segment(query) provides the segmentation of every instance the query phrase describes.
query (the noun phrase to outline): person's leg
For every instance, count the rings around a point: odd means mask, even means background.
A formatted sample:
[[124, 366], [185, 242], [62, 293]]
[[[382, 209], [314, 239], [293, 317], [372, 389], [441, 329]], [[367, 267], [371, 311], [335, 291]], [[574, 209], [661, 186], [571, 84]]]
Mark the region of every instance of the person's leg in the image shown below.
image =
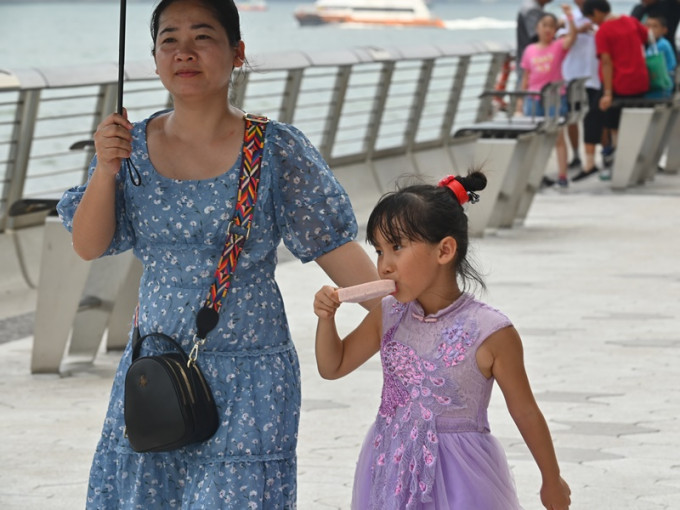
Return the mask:
[[596, 174], [600, 171], [595, 164], [595, 155], [596, 145], [601, 142], [603, 135], [603, 113], [599, 108], [599, 100], [601, 96], [601, 90], [588, 88], [586, 91], [588, 95], [589, 109], [585, 116], [583, 121], [584, 127], [584, 147], [585, 159], [583, 168], [577, 175], [572, 178], [572, 181], [577, 181]]
[[611, 179], [611, 173], [614, 161], [614, 154], [616, 146], [618, 126], [620, 121], [621, 109], [620, 107], [611, 107], [604, 112], [604, 126], [607, 130], [607, 144], [603, 146], [602, 154], [603, 162], [603, 170], [600, 174], [600, 178], [603, 180], [607, 180]]
[[568, 184], [567, 171], [567, 150], [564, 132], [564, 128], [560, 127], [558, 131], [556, 143], [556, 152], [558, 167], [558, 185], [565, 188]]
[[567, 134], [569, 139], [570, 145], [572, 152], [572, 159], [568, 165], [570, 169], [580, 168], [582, 164], [579, 153], [579, 127], [578, 123], [574, 123], [567, 126]]

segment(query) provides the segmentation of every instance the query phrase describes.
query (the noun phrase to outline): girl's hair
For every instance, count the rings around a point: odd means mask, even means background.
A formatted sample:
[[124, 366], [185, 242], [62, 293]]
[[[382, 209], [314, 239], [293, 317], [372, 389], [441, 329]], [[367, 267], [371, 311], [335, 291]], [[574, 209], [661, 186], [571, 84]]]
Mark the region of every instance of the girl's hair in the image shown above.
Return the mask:
[[537, 22], [537, 25], [546, 18], [548, 17], [552, 19], [556, 25], [558, 24], [558, 20], [556, 16], [553, 14], [548, 12], [544, 12], [539, 18]]
[[[454, 266], [455, 274], [460, 277], [462, 288], [467, 289], [470, 282], [476, 282], [482, 289], [486, 288], [483, 279], [479, 273], [470, 263], [467, 258], [469, 244], [468, 219], [454, 192], [446, 186], [437, 186], [429, 184], [414, 184], [383, 195], [371, 213], [367, 226], [367, 241], [375, 247], [378, 233], [389, 243], [398, 244], [404, 240], [436, 244], [449, 235], [453, 237], [458, 245]], [[459, 176], [455, 178], [469, 193], [485, 189], [487, 180], [484, 174], [476, 170], [465, 176]]]
[[[225, 30], [229, 41], [232, 47], [236, 47], [241, 40], [240, 17], [236, 6], [233, 0], [199, 0], [202, 5], [213, 11], [214, 16]], [[171, 5], [179, 0], [161, 0], [155, 8], [152, 14], [150, 25], [151, 35], [153, 43], [152, 54], [155, 54], [155, 47], [158, 34], [160, 18], [163, 12]]]

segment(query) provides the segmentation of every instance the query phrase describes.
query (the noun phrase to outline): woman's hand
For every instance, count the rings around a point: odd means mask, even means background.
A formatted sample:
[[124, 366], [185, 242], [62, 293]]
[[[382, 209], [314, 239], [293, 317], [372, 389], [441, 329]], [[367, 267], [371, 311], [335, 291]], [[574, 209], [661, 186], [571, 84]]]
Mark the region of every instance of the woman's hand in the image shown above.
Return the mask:
[[319, 319], [330, 319], [334, 317], [336, 311], [339, 307], [341, 303], [338, 298], [336, 287], [324, 286], [315, 294], [314, 303], [314, 312]]
[[98, 126], [94, 136], [94, 140], [97, 157], [97, 168], [109, 175], [116, 175], [120, 169], [122, 160], [130, 157], [132, 146], [132, 136], [130, 132], [133, 126], [127, 119], [127, 112], [124, 108], [123, 115], [114, 113], [106, 117]]
[[547, 510], [568, 510], [571, 502], [570, 496], [571, 491], [567, 483], [560, 477], [555, 482], [549, 483], [544, 482], [541, 489], [540, 494], [542, 503]]

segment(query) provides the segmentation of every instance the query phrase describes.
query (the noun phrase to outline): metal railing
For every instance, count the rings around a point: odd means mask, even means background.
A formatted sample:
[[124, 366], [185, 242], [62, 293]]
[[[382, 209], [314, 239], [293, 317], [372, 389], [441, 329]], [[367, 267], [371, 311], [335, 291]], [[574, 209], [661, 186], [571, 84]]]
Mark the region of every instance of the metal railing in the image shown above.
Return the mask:
[[[255, 56], [247, 70], [233, 75], [232, 102], [247, 111], [294, 124], [306, 134], [332, 167], [448, 145], [458, 126], [490, 118], [492, 114], [492, 99], [487, 96], [480, 98], [481, 92], [494, 87], [498, 72], [512, 47], [488, 43], [463, 46], [404, 48], [356, 48], [333, 52], [292, 52]], [[99, 122], [116, 108], [117, 67], [114, 63], [86, 67], [0, 70], [0, 231], [7, 227], [9, 206], [19, 199], [58, 196], [67, 188], [84, 181], [93, 149], [70, 150], [76, 143], [90, 139]], [[171, 100], [154, 72], [153, 62], [127, 62], [124, 102], [131, 120], [140, 120], [158, 110], [171, 107]], [[23, 218], [24, 224], [43, 220]]]

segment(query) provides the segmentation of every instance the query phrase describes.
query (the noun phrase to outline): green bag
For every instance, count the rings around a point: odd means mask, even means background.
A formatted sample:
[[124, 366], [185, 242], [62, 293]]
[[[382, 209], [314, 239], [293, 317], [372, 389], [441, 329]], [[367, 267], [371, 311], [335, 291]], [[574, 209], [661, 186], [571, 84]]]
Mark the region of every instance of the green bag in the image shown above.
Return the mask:
[[664, 55], [658, 52], [657, 43], [654, 41], [650, 46], [652, 53], [646, 56], [646, 64], [649, 76], [649, 91], [669, 91], [672, 87], [672, 83], [666, 64]]

